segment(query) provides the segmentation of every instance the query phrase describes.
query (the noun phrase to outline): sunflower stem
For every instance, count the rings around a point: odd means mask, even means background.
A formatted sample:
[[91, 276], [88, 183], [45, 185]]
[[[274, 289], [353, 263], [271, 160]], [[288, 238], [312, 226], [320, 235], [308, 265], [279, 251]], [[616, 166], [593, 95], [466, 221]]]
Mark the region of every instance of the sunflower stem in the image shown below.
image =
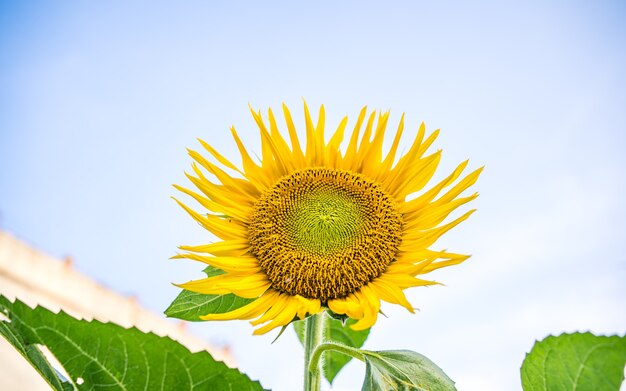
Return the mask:
[[345, 345], [340, 343], [332, 342], [326, 342], [317, 346], [317, 347], [313, 352], [310, 359], [309, 370], [311, 372], [318, 371], [319, 367], [319, 362], [321, 357], [324, 352], [329, 350], [333, 350], [338, 352], [352, 357], [357, 359], [361, 361], [365, 361], [365, 352], [359, 349]]
[[304, 337], [305, 358], [304, 377], [304, 391], [320, 391], [321, 375], [319, 359], [319, 356], [313, 364], [312, 359], [313, 353], [322, 342], [324, 337], [325, 320], [325, 312], [310, 316], [305, 320]]

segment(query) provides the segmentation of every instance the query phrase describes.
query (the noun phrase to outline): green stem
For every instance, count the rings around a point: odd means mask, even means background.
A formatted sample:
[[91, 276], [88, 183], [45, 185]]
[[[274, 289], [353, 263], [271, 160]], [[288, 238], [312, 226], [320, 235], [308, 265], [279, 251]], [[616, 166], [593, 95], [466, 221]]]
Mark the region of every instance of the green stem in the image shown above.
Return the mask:
[[319, 357], [315, 362], [315, 364], [311, 361], [313, 353], [320, 344], [322, 343], [325, 324], [325, 312], [320, 313], [309, 317], [305, 320], [304, 335], [305, 363], [304, 374], [304, 391], [320, 391], [320, 384]]
[[319, 370], [319, 362], [322, 355], [325, 351], [329, 350], [333, 350], [346, 355], [350, 356], [364, 362], [364, 352], [356, 348], [351, 347], [343, 344], [332, 342], [327, 342], [319, 345], [317, 347], [313, 352], [310, 358], [309, 371], [313, 373]]

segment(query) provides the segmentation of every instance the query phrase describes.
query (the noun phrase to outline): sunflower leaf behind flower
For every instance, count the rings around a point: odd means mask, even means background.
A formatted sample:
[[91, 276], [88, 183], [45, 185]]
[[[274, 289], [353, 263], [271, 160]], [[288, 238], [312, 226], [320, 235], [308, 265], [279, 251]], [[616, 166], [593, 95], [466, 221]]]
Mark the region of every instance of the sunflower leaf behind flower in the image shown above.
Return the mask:
[[[243, 306], [253, 301], [255, 299], [248, 299], [239, 297], [233, 294], [219, 295], [208, 295], [186, 290], [182, 290], [170, 305], [164, 312], [166, 316], [183, 320], [196, 322], [201, 321], [200, 316], [210, 313], [224, 313]], [[209, 277], [224, 274], [224, 271], [208, 265], [203, 271]]]
[[[262, 155], [261, 164], [256, 164], [233, 127], [231, 131], [241, 157], [241, 169], [205, 142], [199, 141], [212, 160], [191, 149], [193, 174], [186, 174], [197, 190], [174, 186], [200, 204], [204, 210], [198, 212], [176, 200], [200, 225], [221, 240], [216, 243], [179, 247], [183, 251], [174, 257], [200, 261], [225, 273], [177, 285], [185, 290], [207, 295], [233, 295], [250, 301], [225, 313], [207, 313], [199, 317], [203, 320], [248, 319], [257, 328], [253, 334], [261, 334], [325, 310], [357, 320], [351, 327], [355, 330], [363, 330], [375, 325], [382, 301], [400, 305], [414, 312], [403, 291], [411, 287], [433, 285], [438, 283], [419, 277], [439, 268], [459, 264], [470, 256], [430, 249], [438, 238], [471, 215], [474, 209], [448, 222], [443, 222], [454, 210], [477, 197], [477, 193], [461, 197], [464, 191], [476, 182], [482, 167], [463, 176], [468, 161], [463, 162], [446, 178], [426, 189], [437, 168], [442, 152], [426, 153], [438, 135], [438, 130], [426, 136], [425, 125], [421, 125], [407, 153], [396, 158], [404, 127], [404, 116], [400, 121], [389, 151], [383, 156], [383, 144], [389, 113], [369, 113], [363, 107], [351, 133], [346, 135], [347, 117], [342, 120], [327, 142], [325, 135], [325, 112], [322, 106], [315, 124], [305, 103], [306, 142], [303, 149], [288, 107], [283, 107], [289, 142], [280, 132], [273, 112], [269, 110], [266, 123], [259, 112], [251, 111], [260, 131]], [[343, 153], [340, 147], [345, 138], [348, 142]], [[216, 180], [210, 180], [205, 173], [211, 174]]]

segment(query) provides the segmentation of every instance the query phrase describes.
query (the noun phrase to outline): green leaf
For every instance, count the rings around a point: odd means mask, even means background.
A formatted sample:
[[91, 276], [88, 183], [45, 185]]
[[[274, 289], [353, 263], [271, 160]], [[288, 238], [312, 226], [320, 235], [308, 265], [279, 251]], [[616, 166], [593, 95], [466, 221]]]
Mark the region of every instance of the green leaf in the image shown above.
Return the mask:
[[234, 310], [252, 302], [255, 299], [248, 299], [239, 297], [233, 294], [219, 295], [209, 295], [183, 290], [163, 313], [169, 317], [190, 321], [201, 321], [200, 316], [210, 314], [224, 313]]
[[3, 330], [7, 330], [27, 347], [36, 344], [45, 345], [63, 366], [74, 384], [80, 390], [118, 389], [123, 390], [262, 390], [261, 384], [252, 381], [245, 375], [212, 358], [207, 352], [192, 353], [183, 346], [167, 337], [159, 337], [152, 333], [144, 333], [135, 328], [126, 329], [114, 324], [74, 319], [64, 312], [54, 313], [42, 307], [32, 309], [19, 301], [13, 303], [0, 295], [0, 308], [11, 321], [0, 322]]
[[[242, 298], [233, 294], [217, 295], [205, 294], [183, 290], [179, 294], [165, 311], [165, 315], [169, 317], [190, 321], [201, 321], [200, 316], [210, 314], [224, 313], [234, 310], [250, 303], [256, 299], [250, 299]], [[225, 273], [221, 270], [210, 266], [204, 270], [208, 277], [216, 276]]]
[[381, 351], [377, 352], [365, 351], [360, 351], [366, 364], [366, 373], [362, 391], [379, 390], [408, 390], [431, 391], [449, 391], [456, 390], [454, 383], [439, 367], [423, 355], [407, 350], [397, 350], [395, 351]]
[[208, 277], [213, 277], [219, 275], [225, 274], [226, 273], [222, 270], [215, 267], [208, 265], [203, 271], [207, 276]]
[[[358, 332], [349, 327], [358, 321], [348, 318], [344, 325], [342, 321], [340, 321], [325, 314], [325, 328], [323, 332], [325, 342], [337, 342], [355, 348], [359, 348], [363, 345], [369, 334], [370, 329], [359, 331]], [[321, 358], [322, 363], [323, 373], [325, 377], [331, 384], [339, 372], [352, 358], [352, 357], [333, 351], [326, 351]], [[304, 321], [293, 322], [294, 328], [301, 343], [303, 343], [304, 333]]]
[[61, 380], [53, 367], [36, 345], [29, 344], [25, 344], [21, 336], [15, 333], [11, 327], [10, 322], [0, 321], [0, 333], [33, 367], [51, 387], [53, 390], [62, 391], [74, 390], [74, 386], [69, 382]]
[[305, 322], [303, 321], [294, 321], [292, 323], [297, 336], [301, 344], [304, 344], [304, 334]]
[[626, 363], [626, 337], [612, 336], [596, 336], [590, 333], [575, 333], [573, 334], [563, 334], [557, 337], [550, 336], [541, 341], [535, 343], [530, 353], [527, 354], [521, 368], [522, 388], [527, 391], [563, 391], [574, 390], [578, 391], [593, 390], [619, 390], [624, 377], [624, 367]]

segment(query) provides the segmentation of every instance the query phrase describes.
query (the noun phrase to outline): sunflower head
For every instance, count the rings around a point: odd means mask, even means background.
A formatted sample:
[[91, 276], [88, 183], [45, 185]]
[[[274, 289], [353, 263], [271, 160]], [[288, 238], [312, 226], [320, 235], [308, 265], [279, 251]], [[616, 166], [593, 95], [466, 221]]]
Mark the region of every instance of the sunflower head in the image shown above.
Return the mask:
[[439, 268], [460, 263], [469, 256], [430, 249], [437, 239], [469, 216], [472, 210], [448, 222], [443, 222], [456, 208], [474, 199], [478, 194], [460, 195], [478, 179], [481, 168], [462, 177], [467, 161], [460, 164], [449, 176], [427, 188], [441, 158], [441, 150], [427, 155], [428, 149], [437, 136], [438, 130], [426, 137], [424, 123], [420, 126], [407, 153], [397, 157], [404, 126], [403, 116], [389, 150], [384, 156], [382, 148], [389, 113], [368, 113], [366, 108], [362, 109], [345, 145], [341, 148], [347, 124], [347, 117], [342, 120], [327, 142], [325, 135], [325, 113], [322, 105], [315, 125], [305, 103], [306, 147], [302, 147], [288, 107], [283, 107], [289, 143], [279, 131], [273, 112], [269, 110], [266, 123], [259, 112], [251, 111], [260, 131], [262, 146], [262, 160], [255, 163], [233, 127], [231, 131], [242, 159], [241, 166], [232, 163], [204, 141], [199, 141], [212, 160], [195, 151], [188, 151], [194, 160], [193, 174], [186, 175], [199, 191], [175, 186], [203, 206], [202, 214], [178, 202], [194, 219], [221, 240], [197, 246], [180, 246], [183, 251], [176, 257], [193, 259], [223, 270], [223, 274], [179, 285], [184, 289], [209, 294], [233, 294], [254, 300], [246, 305], [224, 314], [206, 314], [204, 320], [253, 319], [252, 325], [265, 324], [254, 332], [258, 334], [319, 312], [324, 309], [359, 320], [352, 327], [357, 330], [370, 327], [376, 322], [381, 300], [400, 305], [414, 312], [403, 291], [410, 287], [437, 284], [417, 277]]

